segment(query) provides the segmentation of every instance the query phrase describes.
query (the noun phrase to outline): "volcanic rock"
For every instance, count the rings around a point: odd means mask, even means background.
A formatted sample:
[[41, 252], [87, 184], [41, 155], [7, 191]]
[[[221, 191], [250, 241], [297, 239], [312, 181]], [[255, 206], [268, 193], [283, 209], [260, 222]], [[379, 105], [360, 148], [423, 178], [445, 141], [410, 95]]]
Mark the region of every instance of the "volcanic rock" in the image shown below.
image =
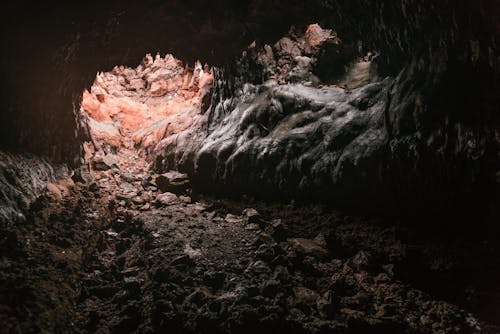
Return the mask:
[[302, 238], [287, 238], [288, 243], [292, 246], [292, 248], [299, 252], [310, 255], [319, 256], [319, 257], [323, 256], [327, 254], [327, 250], [316, 242], [314, 240]]
[[156, 179], [156, 183], [160, 191], [163, 192], [181, 193], [188, 189], [190, 183], [187, 174], [181, 173], [177, 171], [170, 171], [159, 175]]
[[169, 192], [164, 192], [166, 193], [158, 194], [155, 201], [157, 205], [168, 206], [174, 204], [179, 203], [180, 200], [179, 200], [178, 196], [174, 194]]

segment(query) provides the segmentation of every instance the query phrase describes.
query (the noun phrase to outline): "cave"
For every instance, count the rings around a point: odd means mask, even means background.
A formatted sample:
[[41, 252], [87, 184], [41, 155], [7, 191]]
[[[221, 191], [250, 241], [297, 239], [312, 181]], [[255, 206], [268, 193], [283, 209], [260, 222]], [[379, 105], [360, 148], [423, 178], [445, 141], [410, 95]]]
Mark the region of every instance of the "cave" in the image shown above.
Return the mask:
[[429, 1], [336, 0], [320, 1], [149, 0], [140, 2], [124, 1], [31, 4], [21, 1], [2, 4], [0, 123], [0, 332], [10, 333], [316, 333], [498, 333], [500, 329], [500, 205], [499, 31], [500, 7], [497, 0]]

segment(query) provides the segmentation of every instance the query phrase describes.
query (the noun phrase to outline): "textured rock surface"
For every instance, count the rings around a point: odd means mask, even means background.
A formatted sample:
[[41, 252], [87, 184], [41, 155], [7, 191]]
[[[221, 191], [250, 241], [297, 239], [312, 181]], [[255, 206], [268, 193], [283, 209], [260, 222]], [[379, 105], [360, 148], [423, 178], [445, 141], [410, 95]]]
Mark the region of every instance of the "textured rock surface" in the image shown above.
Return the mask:
[[93, 156], [104, 155], [110, 152], [115, 152], [123, 147], [130, 148], [135, 148], [139, 151], [148, 153], [162, 138], [190, 127], [193, 115], [208, 107], [203, 104], [204, 99], [209, 98], [212, 87], [213, 77], [209, 67], [205, 64], [204, 69], [198, 60], [193, 69], [183, 66], [182, 62], [169, 55], [163, 57], [156, 55], [154, 59], [149, 53], [136, 68], [131, 68], [122, 66], [116, 67], [110, 72], [98, 73], [90, 92], [84, 91], [80, 111], [82, 127], [88, 130], [88, 140], [85, 144], [85, 150], [87, 161]]
[[[189, 173], [197, 186], [224, 193], [247, 193], [261, 196], [298, 197], [327, 201], [398, 214], [403, 213], [435, 212], [438, 220], [440, 212], [452, 210], [461, 218], [491, 220], [498, 197], [497, 130], [494, 124], [477, 126], [455, 119], [445, 102], [435, 99], [434, 88], [442, 93], [442, 98], [456, 106], [443, 68], [427, 67], [425, 61], [412, 61], [394, 78], [381, 76], [379, 57], [372, 54], [352, 63], [344, 76], [330, 76], [330, 85], [323, 84], [314, 73], [319, 69], [313, 64], [321, 64], [326, 50], [333, 46], [341, 53], [348, 52], [333, 33], [312, 48], [307, 39], [308, 33], [303, 36], [294, 32], [271, 46], [247, 50], [232, 71], [216, 72], [215, 92], [210, 113], [196, 115], [191, 128], [163, 139], [155, 148], [157, 169], [181, 169]], [[304, 57], [311, 66], [304, 66]]]
[[46, 189], [53, 193], [58, 197], [62, 197], [61, 190], [54, 184], [49, 182], [56, 182], [56, 178], [67, 176], [67, 170], [62, 166], [54, 168], [47, 160], [31, 155], [15, 155], [0, 151], [0, 224], [13, 224], [25, 220], [25, 214], [29, 207], [38, 197], [44, 193]]
[[[192, 197], [163, 193], [151, 185], [158, 175], [148, 176], [148, 163], [124, 148], [118, 152], [120, 164], [104, 171], [89, 171], [95, 182], [76, 182], [70, 195], [61, 200], [48, 193], [40, 197], [22, 222], [0, 222], [0, 322], [4, 331], [36, 332], [197, 333], [253, 333], [257, 332], [318, 333], [496, 333], [498, 300], [499, 244], [493, 240], [463, 243], [454, 234], [436, 242], [431, 235], [406, 227], [383, 226], [388, 222], [347, 215], [318, 205], [274, 204], [251, 201], [218, 200], [192, 193]], [[57, 192], [58, 187], [51, 183], [50, 188]]]
[[[462, 116], [484, 125], [494, 121], [497, 125], [499, 63], [498, 56], [498, 5], [496, 0], [460, 1], [403, 0], [392, 2], [364, 0], [265, 1], [234, 1], [230, 0], [198, 1], [167, 0], [162, 2], [150, 1], [140, 4], [129, 1], [66, 3], [30, 4], [26, 2], [10, 2], [2, 9], [2, 45], [9, 45], [2, 53], [1, 74], [4, 79], [1, 94], [1, 146], [29, 150], [68, 160], [78, 153], [79, 141], [73, 137], [77, 126], [72, 112], [78, 105], [82, 90], [93, 82], [96, 71], [109, 70], [116, 64], [135, 65], [148, 52], [171, 52], [190, 62], [200, 58], [215, 65], [221, 65], [256, 39], [266, 42], [274, 41], [285, 33], [291, 25], [300, 25], [318, 22], [324, 26], [335, 28], [345, 43], [356, 50], [360, 44], [366, 50], [378, 50], [381, 54], [380, 61], [384, 69], [396, 75], [410, 59], [421, 61], [421, 73], [427, 72], [424, 68], [431, 58], [441, 58], [455, 78], [444, 81], [459, 87], [471, 87], [470, 82], [476, 83], [475, 88], [466, 94], [458, 94], [457, 106], [462, 106], [464, 100], [475, 101], [471, 112], [466, 106]], [[338, 59], [333, 49], [321, 72], [338, 71], [337, 67], [329, 61]], [[458, 113], [451, 108], [445, 114]]]

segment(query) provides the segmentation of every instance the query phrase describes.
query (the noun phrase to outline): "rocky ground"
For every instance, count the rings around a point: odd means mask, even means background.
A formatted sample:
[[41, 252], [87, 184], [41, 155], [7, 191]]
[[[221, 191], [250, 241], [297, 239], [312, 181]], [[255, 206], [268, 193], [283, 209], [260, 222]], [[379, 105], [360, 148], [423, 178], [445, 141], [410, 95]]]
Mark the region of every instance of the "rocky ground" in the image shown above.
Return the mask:
[[123, 149], [103, 160], [95, 160], [89, 171], [82, 169], [70, 179], [55, 181], [31, 206], [25, 219], [2, 223], [0, 243], [0, 320], [2, 333], [69, 332], [91, 333], [214, 332], [228, 333], [253, 332], [257, 330], [293, 333], [497, 333], [499, 328], [487, 323], [494, 320], [499, 304], [495, 273], [499, 266], [494, 262], [497, 244], [490, 242], [460, 242], [460, 238], [433, 239], [384, 221], [349, 215], [325, 207], [295, 203], [263, 203], [247, 198], [233, 200], [204, 197], [193, 192], [185, 175], [175, 172], [156, 175], [149, 172], [149, 165], [130, 150]]

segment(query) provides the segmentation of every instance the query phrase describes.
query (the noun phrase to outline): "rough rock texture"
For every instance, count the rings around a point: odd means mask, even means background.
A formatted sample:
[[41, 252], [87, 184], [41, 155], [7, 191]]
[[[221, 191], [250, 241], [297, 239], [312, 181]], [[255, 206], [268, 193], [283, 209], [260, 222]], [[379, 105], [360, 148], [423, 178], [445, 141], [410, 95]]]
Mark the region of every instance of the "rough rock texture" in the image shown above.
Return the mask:
[[190, 196], [162, 193], [153, 184], [158, 175], [150, 175], [148, 163], [137, 157], [133, 150], [122, 149], [118, 153], [120, 164], [104, 171], [91, 171], [93, 182], [76, 182], [70, 196], [61, 201], [46, 193], [34, 202], [25, 219], [14, 224], [0, 223], [0, 322], [4, 332], [151, 333], [253, 333], [257, 332], [316, 333], [498, 333], [498, 265], [499, 244], [491, 240], [475, 243], [464, 243], [449, 234], [445, 242], [433, 239], [431, 234], [420, 234], [408, 227], [383, 226], [389, 222], [348, 215], [317, 205], [278, 204], [243, 201], [218, 200], [187, 191]]
[[163, 137], [185, 130], [190, 127], [194, 115], [205, 111], [208, 107], [206, 100], [210, 101], [213, 82], [213, 76], [208, 65], [202, 66], [198, 60], [192, 70], [188, 65], [183, 66], [182, 62], [170, 55], [163, 57], [156, 55], [154, 59], [149, 53], [136, 68], [131, 68], [122, 66], [116, 67], [111, 71], [98, 74], [90, 92], [84, 91], [80, 113], [80, 125], [87, 131], [88, 135], [84, 144], [86, 161], [95, 156], [104, 155], [110, 152], [115, 152], [122, 147], [135, 148], [140, 152], [148, 154]]
[[62, 196], [58, 187], [50, 182], [55, 182], [57, 178], [67, 176], [68, 170], [63, 166], [54, 167], [48, 160], [31, 155], [15, 155], [0, 151], [0, 224], [15, 224], [20, 221], [24, 221], [26, 211], [35, 200], [44, 193], [47, 188], [58, 196]]
[[[314, 74], [332, 46], [341, 54], [350, 52], [332, 32], [313, 25], [303, 35], [293, 32], [272, 46], [252, 47], [243, 54], [234, 69], [216, 73], [214, 98], [210, 113], [197, 115], [191, 128], [162, 140], [155, 149], [157, 170], [176, 168], [189, 172], [199, 187], [229, 193], [248, 193], [261, 196], [291, 196], [341, 203], [360, 208], [374, 209], [392, 214], [428, 212], [435, 212], [437, 220], [452, 210], [461, 218], [492, 220], [498, 195], [497, 173], [498, 169], [498, 141], [496, 124], [484, 124], [479, 127], [460, 121], [446, 111], [449, 107], [441, 98], [454, 104], [455, 96], [450, 94], [443, 68], [433, 68], [424, 75], [425, 61], [412, 61], [394, 78], [381, 76], [379, 57], [371, 53], [351, 63], [343, 76], [331, 76], [327, 86]], [[313, 44], [310, 37], [315, 28], [319, 36], [328, 36]]]
[[[443, 81], [466, 90], [468, 94], [457, 94], [462, 100], [475, 101], [474, 112], [464, 106], [461, 118], [467, 118], [479, 124], [499, 123], [496, 115], [499, 65], [498, 52], [498, 8], [496, 0], [460, 1], [403, 0], [392, 2], [364, 0], [264, 1], [257, 0], [239, 1], [230, 0], [196, 1], [165, 0], [161, 2], [150, 0], [140, 4], [132, 1], [86, 2], [30, 4], [26, 2], [10, 2], [3, 7], [1, 36], [3, 48], [0, 71], [3, 79], [1, 94], [1, 146], [34, 151], [69, 161], [78, 154], [79, 142], [73, 137], [77, 126], [72, 111], [77, 109], [83, 88], [89, 88], [97, 71], [110, 70], [115, 64], [134, 65], [148, 52], [170, 52], [185, 60], [203, 59], [215, 65], [221, 65], [254, 40], [273, 41], [283, 35], [292, 24], [297, 26], [317, 22], [326, 27], [334, 27], [347, 44], [355, 50], [361, 45], [364, 50], [380, 50], [382, 67], [395, 75], [411, 59], [421, 61], [421, 73], [425, 73], [431, 62], [437, 64], [455, 77]], [[458, 114], [451, 107], [442, 114]], [[471, 91], [462, 87], [470, 87], [470, 82], [476, 83]], [[457, 106], [463, 106], [463, 101], [456, 100]]]

